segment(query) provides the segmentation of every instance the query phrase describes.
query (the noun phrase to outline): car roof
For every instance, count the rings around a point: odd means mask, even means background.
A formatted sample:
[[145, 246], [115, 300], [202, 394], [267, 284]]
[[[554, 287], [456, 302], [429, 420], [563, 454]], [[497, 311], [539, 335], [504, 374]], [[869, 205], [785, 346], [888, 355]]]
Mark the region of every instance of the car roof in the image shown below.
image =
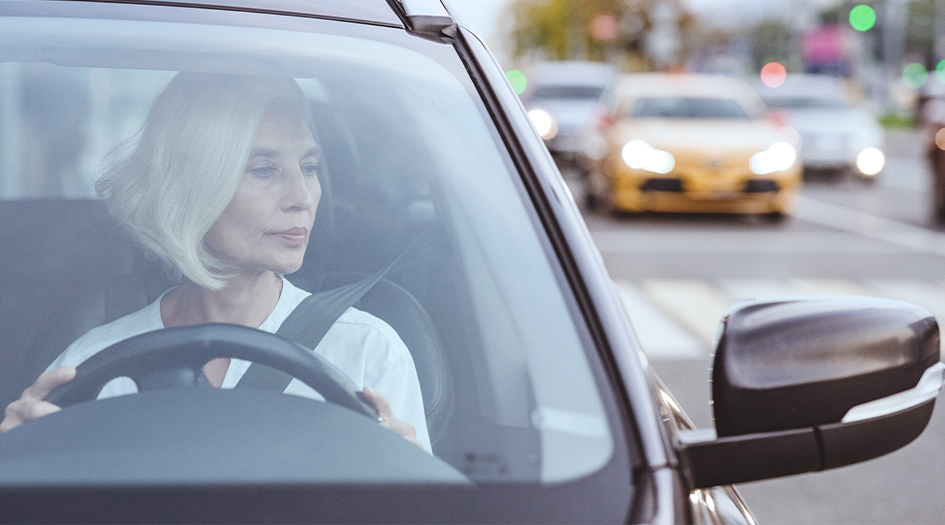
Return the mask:
[[759, 93], [765, 98], [792, 97], [802, 96], [807, 97], [847, 99], [846, 89], [842, 79], [828, 75], [804, 74], [789, 74], [785, 79], [784, 83], [774, 88], [768, 87], [758, 82], [756, 86]]
[[618, 87], [619, 99], [637, 98], [643, 96], [667, 96], [705, 98], [733, 98], [741, 100], [747, 98], [755, 99], [757, 96], [749, 84], [742, 79], [721, 75], [662, 73], [637, 73], [621, 75]]
[[613, 65], [600, 62], [576, 61], [547, 61], [536, 63], [529, 68], [529, 75], [534, 83], [545, 85], [610, 85], [617, 77], [617, 70]]
[[[395, 27], [404, 28], [403, 22], [387, 0], [215, 0], [163, 0], [156, 2], [137, 2], [133, 0], [88, 0], [106, 3], [143, 3], [187, 7], [204, 7], [242, 11], [255, 11], [267, 13], [277, 13], [294, 14], [313, 17], [356, 21]], [[407, 2], [415, 2], [418, 0], [407, 0]]]

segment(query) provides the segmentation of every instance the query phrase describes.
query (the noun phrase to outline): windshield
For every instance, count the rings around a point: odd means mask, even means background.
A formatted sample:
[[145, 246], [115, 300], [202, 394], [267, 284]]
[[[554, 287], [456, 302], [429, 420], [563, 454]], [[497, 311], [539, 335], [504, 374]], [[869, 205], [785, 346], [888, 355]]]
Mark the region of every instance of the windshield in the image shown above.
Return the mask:
[[564, 99], [587, 100], [593, 101], [599, 99], [604, 91], [604, 87], [600, 86], [564, 85], [541, 85], [536, 88], [534, 94], [534, 98], [541, 99]]
[[644, 97], [636, 100], [632, 112], [633, 118], [662, 118], [685, 119], [749, 119], [743, 108], [734, 99], [712, 98], [668, 97]]
[[798, 96], [794, 97], [774, 97], [765, 99], [765, 101], [770, 108], [775, 109], [844, 109], [848, 107], [846, 103], [841, 99], [818, 97], [813, 97]]
[[[405, 477], [370, 462], [351, 471], [290, 469], [311, 460], [284, 453], [285, 470], [274, 467], [258, 475], [235, 468], [205, 475], [168, 464], [166, 474], [49, 471], [31, 482], [56, 483], [57, 476], [108, 483], [111, 476], [135, 482], [267, 481], [375, 483], [559, 483], [601, 470], [614, 451], [612, 432], [588, 356], [590, 347], [555, 257], [534, 218], [512, 162], [464, 68], [450, 47], [403, 35], [404, 44], [344, 34], [339, 23], [326, 33], [150, 21], [19, 17], [0, 19], [0, 308], [0, 393], [5, 407], [44, 372], [60, 365], [79, 366], [109, 345], [155, 329], [224, 322], [275, 332], [307, 295], [371, 281], [334, 314], [314, 351], [338, 369], [357, 390], [371, 388], [387, 399], [393, 412], [380, 410], [381, 425], [363, 418], [333, 431], [332, 447], [387, 451], [406, 443], [439, 462]], [[149, 382], [136, 377], [109, 382], [96, 401], [28, 422], [0, 436], [0, 445], [43, 425], [61, 424], [62, 444], [49, 431], [30, 438], [41, 450], [77, 443], [70, 420], [94, 416], [102, 427], [120, 428], [148, 399], [192, 403], [196, 413], [206, 408], [183, 393], [146, 392]], [[327, 421], [349, 421], [330, 393], [296, 379], [285, 390], [294, 401], [257, 411], [276, 427], [263, 450], [242, 450], [248, 456], [289, 450], [292, 433], [320, 432]], [[235, 393], [252, 360], [243, 356], [210, 360], [199, 380]], [[239, 289], [252, 298], [244, 309], [216, 310], [226, 291]], [[397, 438], [397, 442], [352, 437], [363, 419]], [[124, 444], [95, 440], [98, 457], [124, 454]], [[551, 96], [597, 97], [599, 88], [580, 88]], [[249, 410], [260, 397], [244, 389], [239, 410]], [[338, 409], [309, 422], [305, 411]], [[85, 454], [78, 445], [62, 454], [75, 459]], [[181, 441], [181, 457], [195, 442]]]

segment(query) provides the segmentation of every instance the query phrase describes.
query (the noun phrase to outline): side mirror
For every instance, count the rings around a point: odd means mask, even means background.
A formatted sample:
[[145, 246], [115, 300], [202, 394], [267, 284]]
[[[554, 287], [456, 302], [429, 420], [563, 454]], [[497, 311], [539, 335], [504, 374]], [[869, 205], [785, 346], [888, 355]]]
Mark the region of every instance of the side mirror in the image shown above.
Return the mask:
[[939, 330], [933, 315], [916, 306], [898, 301], [860, 297], [819, 296], [815, 297], [781, 297], [738, 302], [726, 312], [714, 359], [712, 385], [716, 431], [680, 431], [680, 452], [696, 489], [840, 467], [871, 459], [895, 450], [911, 442], [925, 429], [943, 382], [945, 364], [940, 363]]

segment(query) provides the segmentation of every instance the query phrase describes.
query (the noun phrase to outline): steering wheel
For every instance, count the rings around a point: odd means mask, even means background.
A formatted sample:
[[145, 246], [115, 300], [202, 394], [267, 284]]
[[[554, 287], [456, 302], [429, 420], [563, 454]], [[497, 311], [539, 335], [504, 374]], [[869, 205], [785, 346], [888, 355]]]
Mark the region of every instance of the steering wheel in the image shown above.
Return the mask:
[[51, 392], [45, 400], [62, 407], [95, 399], [106, 383], [117, 377], [130, 377], [137, 385], [139, 391], [197, 388], [203, 367], [208, 361], [218, 358], [236, 358], [254, 362], [291, 375], [316, 390], [329, 402], [348, 408], [373, 420], [377, 418], [376, 410], [365, 399], [354, 383], [337, 367], [312, 351], [274, 334], [238, 325], [211, 323], [198, 325], [165, 329], [145, 333], [120, 341], [97, 353], [79, 365], [74, 379]]

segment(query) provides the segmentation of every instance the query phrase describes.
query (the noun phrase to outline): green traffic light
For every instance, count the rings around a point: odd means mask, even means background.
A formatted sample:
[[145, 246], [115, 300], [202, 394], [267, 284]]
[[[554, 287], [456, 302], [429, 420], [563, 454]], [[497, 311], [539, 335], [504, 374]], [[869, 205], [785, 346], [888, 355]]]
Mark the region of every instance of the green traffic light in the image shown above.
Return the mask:
[[856, 6], [850, 11], [849, 18], [850, 23], [853, 28], [858, 31], [866, 31], [870, 29], [875, 25], [876, 19], [876, 14], [874, 9], [870, 6], [861, 4]]

